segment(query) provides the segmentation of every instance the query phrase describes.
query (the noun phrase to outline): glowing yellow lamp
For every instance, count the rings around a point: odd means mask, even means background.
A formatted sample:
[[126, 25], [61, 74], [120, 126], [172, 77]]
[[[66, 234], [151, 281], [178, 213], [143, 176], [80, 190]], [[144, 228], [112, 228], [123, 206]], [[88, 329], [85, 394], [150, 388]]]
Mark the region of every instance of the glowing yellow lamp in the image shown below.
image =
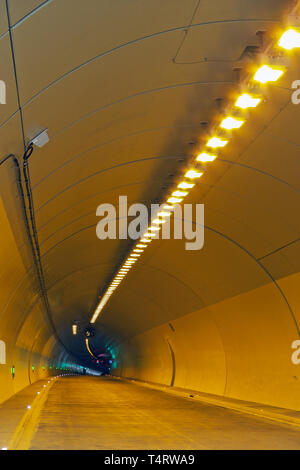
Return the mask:
[[170, 197], [167, 201], [167, 202], [175, 204], [178, 203], [182, 202], [182, 198], [172, 197]]
[[268, 82], [274, 82], [278, 80], [282, 75], [283, 74], [283, 70], [274, 68], [267, 65], [262, 65], [256, 72], [254, 76], [254, 80], [260, 83], [264, 84]]
[[184, 176], [187, 178], [192, 179], [199, 178], [201, 177], [203, 173], [195, 170], [189, 170]]
[[206, 162], [211, 162], [215, 160], [217, 158], [216, 155], [212, 155], [204, 152], [197, 156], [196, 161], [205, 163]]
[[223, 147], [227, 145], [228, 141], [229, 140], [222, 139], [218, 137], [215, 136], [210, 139], [209, 140], [206, 145], [209, 147], [216, 148]]
[[153, 237], [152, 238], [156, 236], [155, 234], [147, 232], [147, 233], [144, 234], [144, 238], [146, 238], [151, 237], [149, 238]]
[[161, 211], [156, 214], [160, 217], [167, 217], [171, 216], [171, 212]]
[[227, 130], [238, 129], [243, 125], [245, 121], [243, 120], [234, 118], [230, 116], [229, 116], [222, 120], [222, 121], [220, 125], [221, 128]]
[[235, 103], [235, 106], [242, 109], [253, 108], [254, 108], [261, 102], [261, 98], [255, 98], [251, 96], [251, 95], [247, 93], [242, 93], [244, 94], [240, 95]]
[[300, 46], [300, 33], [297, 31], [291, 28], [283, 33], [278, 43], [279, 46], [287, 50], [290, 50], [294, 48], [299, 48]]
[[180, 189], [190, 189], [194, 187], [196, 185], [193, 183], [188, 182], [182, 181], [184, 182], [179, 183], [177, 187]]
[[173, 197], [184, 197], [189, 194], [188, 193], [187, 191], [181, 191], [177, 190], [179, 191], [174, 191], [172, 194]]

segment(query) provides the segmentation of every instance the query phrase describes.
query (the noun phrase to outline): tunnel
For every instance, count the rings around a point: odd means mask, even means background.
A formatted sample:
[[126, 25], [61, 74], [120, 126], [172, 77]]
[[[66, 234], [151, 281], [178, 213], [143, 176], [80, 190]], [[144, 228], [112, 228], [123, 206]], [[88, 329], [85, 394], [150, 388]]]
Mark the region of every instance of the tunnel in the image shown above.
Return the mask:
[[269, 0], [0, 0], [0, 352], [0, 450], [26, 450], [269, 449], [300, 449], [300, 151], [300, 9], [298, 1]]

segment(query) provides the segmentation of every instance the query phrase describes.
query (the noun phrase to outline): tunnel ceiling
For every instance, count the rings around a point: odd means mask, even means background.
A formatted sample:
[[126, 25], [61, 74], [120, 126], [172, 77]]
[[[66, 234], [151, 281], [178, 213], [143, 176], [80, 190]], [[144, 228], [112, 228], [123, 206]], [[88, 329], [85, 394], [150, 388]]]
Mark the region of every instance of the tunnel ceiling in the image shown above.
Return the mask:
[[[215, 99], [228, 97], [237, 87], [237, 75], [233, 68], [239, 61], [246, 47], [260, 45], [256, 31], [273, 29], [281, 20], [288, 3], [280, 0], [165, 0], [114, 0], [69, 0], [59, 1], [9, 0], [10, 39], [5, 1], [0, 0], [0, 78], [7, 83], [7, 104], [0, 107], [0, 136], [1, 156], [12, 152], [21, 159], [24, 149], [22, 131], [27, 142], [46, 127], [51, 141], [44, 147], [36, 150], [29, 158], [37, 227], [43, 266], [54, 323], [63, 341], [77, 353], [84, 352], [83, 342], [71, 336], [71, 325], [74, 318], [88, 324], [100, 292], [110, 280], [129, 246], [128, 240], [99, 240], [96, 236], [96, 207], [102, 203], [117, 204], [119, 195], [128, 195], [128, 203], [141, 202], [149, 205], [162, 195], [184, 165], [184, 160], [195, 153], [199, 141], [206, 131], [200, 122], [214, 119], [218, 110]], [[257, 110], [205, 174], [186, 202], [205, 203], [205, 245], [201, 251], [186, 251], [182, 240], [154, 241], [110, 301], [96, 324], [100, 338], [122, 339], [206, 306], [268, 283], [299, 270], [300, 253], [299, 246], [299, 126], [300, 108], [291, 104], [291, 84], [299, 69], [299, 59], [292, 58], [289, 70], [279, 84], [268, 87], [265, 103]], [[24, 255], [21, 224], [10, 188], [15, 177], [7, 170], [1, 178], [1, 196], [21, 251]]]

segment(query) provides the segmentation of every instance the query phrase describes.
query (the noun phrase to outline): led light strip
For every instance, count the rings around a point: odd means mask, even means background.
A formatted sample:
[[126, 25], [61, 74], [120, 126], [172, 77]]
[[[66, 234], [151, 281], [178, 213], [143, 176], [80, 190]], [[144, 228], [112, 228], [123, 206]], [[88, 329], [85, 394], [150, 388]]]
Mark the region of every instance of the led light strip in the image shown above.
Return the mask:
[[[135, 245], [131, 252], [109, 285], [93, 314], [91, 319], [91, 323], [95, 323], [99, 315], [112, 295], [133, 267], [141, 255], [157, 235], [166, 219], [171, 216], [175, 204], [180, 204], [193, 188], [204, 172], [199, 169], [199, 164], [210, 163], [216, 160], [218, 149], [224, 148], [228, 144], [230, 137], [230, 132], [241, 128], [244, 124], [246, 120], [246, 110], [257, 107], [261, 103], [262, 99], [261, 93], [248, 93], [249, 83], [253, 82], [264, 85], [267, 83], [276, 81], [284, 74], [286, 67], [268, 63], [260, 65], [256, 70], [252, 77], [250, 75], [244, 85], [244, 91], [237, 97], [228, 113], [216, 127], [213, 132], [204, 145], [204, 149], [196, 158], [193, 165], [185, 172], [182, 180], [178, 183], [176, 188], [167, 199], [165, 203], [152, 221], [147, 230]], [[280, 47], [289, 51], [300, 46], [300, 24], [298, 30], [290, 28], [282, 34], [277, 44]]]

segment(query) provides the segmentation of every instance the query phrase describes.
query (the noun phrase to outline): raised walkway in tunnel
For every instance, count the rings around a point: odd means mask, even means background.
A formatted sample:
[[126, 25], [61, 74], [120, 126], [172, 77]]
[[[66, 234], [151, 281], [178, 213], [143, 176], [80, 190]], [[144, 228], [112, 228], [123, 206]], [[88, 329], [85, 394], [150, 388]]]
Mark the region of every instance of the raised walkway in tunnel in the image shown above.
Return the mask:
[[[190, 399], [109, 377], [67, 376], [49, 381], [40, 381], [22, 391], [0, 407], [0, 435], [2, 444], [12, 448], [63, 450], [68, 449], [208, 449], [300, 449], [300, 428], [274, 422], [203, 402]], [[32, 409], [25, 411], [26, 403], [32, 403]], [[24, 420], [24, 412], [29, 414], [29, 418]]]

